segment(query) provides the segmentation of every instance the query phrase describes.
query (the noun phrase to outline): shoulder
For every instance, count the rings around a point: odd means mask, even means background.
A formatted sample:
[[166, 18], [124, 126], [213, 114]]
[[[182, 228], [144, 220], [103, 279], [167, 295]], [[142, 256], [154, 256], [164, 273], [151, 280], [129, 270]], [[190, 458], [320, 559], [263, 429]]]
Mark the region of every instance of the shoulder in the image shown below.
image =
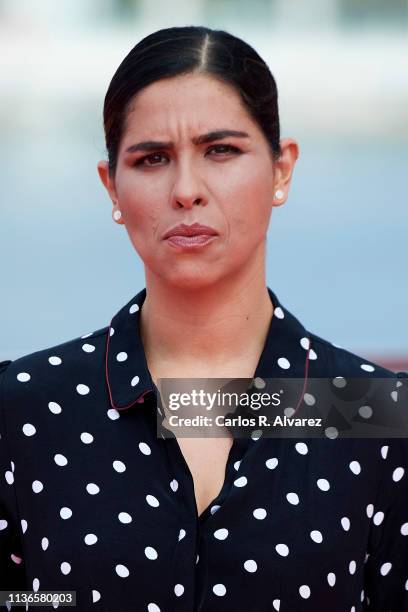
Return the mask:
[[345, 376], [354, 377], [395, 378], [398, 374], [364, 357], [344, 348], [340, 347], [313, 333], [308, 332], [308, 336], [310, 340], [310, 350], [309, 354], [310, 372], [311, 376], [333, 377], [338, 376]]
[[47, 389], [56, 388], [60, 390], [78, 377], [85, 370], [102, 368], [104, 363], [106, 341], [109, 329], [107, 326], [81, 336], [76, 337], [50, 347], [44, 348], [22, 356], [14, 360], [7, 360], [0, 362], [0, 403], [6, 403], [9, 398], [16, 400], [20, 399], [25, 400], [29, 391], [31, 399], [36, 394], [40, 395]]

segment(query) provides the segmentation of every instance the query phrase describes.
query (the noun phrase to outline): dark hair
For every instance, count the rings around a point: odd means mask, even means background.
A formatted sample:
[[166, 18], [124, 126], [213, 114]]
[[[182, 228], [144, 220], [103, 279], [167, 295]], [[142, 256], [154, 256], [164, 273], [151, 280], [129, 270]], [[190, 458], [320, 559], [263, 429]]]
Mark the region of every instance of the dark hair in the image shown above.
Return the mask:
[[225, 31], [196, 26], [186, 26], [161, 29], [147, 36], [134, 46], [118, 67], [110, 83], [105, 97], [103, 113], [106, 146], [108, 155], [109, 169], [111, 176], [115, 175], [119, 148], [130, 104], [135, 95], [146, 86], [158, 80], [184, 74], [195, 73], [207, 74], [233, 86], [239, 93], [245, 106], [264, 134], [269, 144], [273, 157], [280, 156], [280, 133], [277, 90], [274, 78], [265, 62], [252, 47], [240, 39]]

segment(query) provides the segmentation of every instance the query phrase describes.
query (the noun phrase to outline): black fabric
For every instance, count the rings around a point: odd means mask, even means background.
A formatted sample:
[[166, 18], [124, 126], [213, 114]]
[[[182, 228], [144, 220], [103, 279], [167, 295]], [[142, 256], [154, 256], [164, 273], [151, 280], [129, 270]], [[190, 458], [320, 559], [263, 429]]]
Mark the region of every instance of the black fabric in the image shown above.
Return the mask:
[[[0, 590], [76, 590], [78, 611], [165, 612], [271, 611], [408, 612], [408, 443], [406, 439], [235, 439], [228, 458], [222, 491], [198, 517], [192, 477], [176, 439], [156, 436], [156, 392], [147, 366], [139, 331], [139, 313], [147, 292], [144, 288], [120, 310], [106, 327], [64, 343], [0, 364]], [[268, 289], [274, 308], [268, 335], [254, 377], [332, 377], [339, 376], [397, 378], [395, 374], [309, 332], [279, 301], [275, 293]]]

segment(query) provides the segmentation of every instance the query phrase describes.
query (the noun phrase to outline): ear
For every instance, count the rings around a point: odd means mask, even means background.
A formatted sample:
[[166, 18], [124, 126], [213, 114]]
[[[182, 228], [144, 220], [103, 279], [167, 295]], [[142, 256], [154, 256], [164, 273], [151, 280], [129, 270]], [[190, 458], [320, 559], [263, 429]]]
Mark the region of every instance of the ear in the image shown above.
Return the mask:
[[290, 138], [285, 138], [280, 141], [281, 153], [279, 157], [274, 163], [274, 196], [273, 205], [278, 206], [282, 204], [286, 201], [288, 194], [295, 164], [299, 156], [299, 147], [296, 141]]
[[112, 202], [115, 204], [117, 203], [117, 196], [114, 181], [114, 179], [110, 176], [108, 162], [105, 160], [100, 160], [97, 164], [98, 173], [102, 183], [106, 189]]

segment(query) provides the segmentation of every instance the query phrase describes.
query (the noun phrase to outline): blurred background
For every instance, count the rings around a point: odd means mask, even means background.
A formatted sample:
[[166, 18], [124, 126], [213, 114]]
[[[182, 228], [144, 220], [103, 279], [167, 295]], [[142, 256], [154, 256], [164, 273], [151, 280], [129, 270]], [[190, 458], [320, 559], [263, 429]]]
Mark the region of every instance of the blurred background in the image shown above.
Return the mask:
[[311, 331], [328, 340], [394, 370], [408, 370], [408, 186], [408, 0], [204, 0], [0, 0], [1, 105], [0, 190], [1, 323], [0, 359], [13, 359], [104, 327], [121, 307], [144, 286], [144, 269], [123, 228], [111, 220], [111, 202], [100, 184], [95, 163], [105, 157], [102, 113], [104, 94], [118, 65], [138, 40], [155, 30], [174, 25], [203, 25], [226, 30], [245, 39], [264, 57], [278, 82], [282, 135], [297, 138], [301, 150], [289, 199], [283, 207], [274, 208], [268, 238], [267, 282], [285, 306]]

